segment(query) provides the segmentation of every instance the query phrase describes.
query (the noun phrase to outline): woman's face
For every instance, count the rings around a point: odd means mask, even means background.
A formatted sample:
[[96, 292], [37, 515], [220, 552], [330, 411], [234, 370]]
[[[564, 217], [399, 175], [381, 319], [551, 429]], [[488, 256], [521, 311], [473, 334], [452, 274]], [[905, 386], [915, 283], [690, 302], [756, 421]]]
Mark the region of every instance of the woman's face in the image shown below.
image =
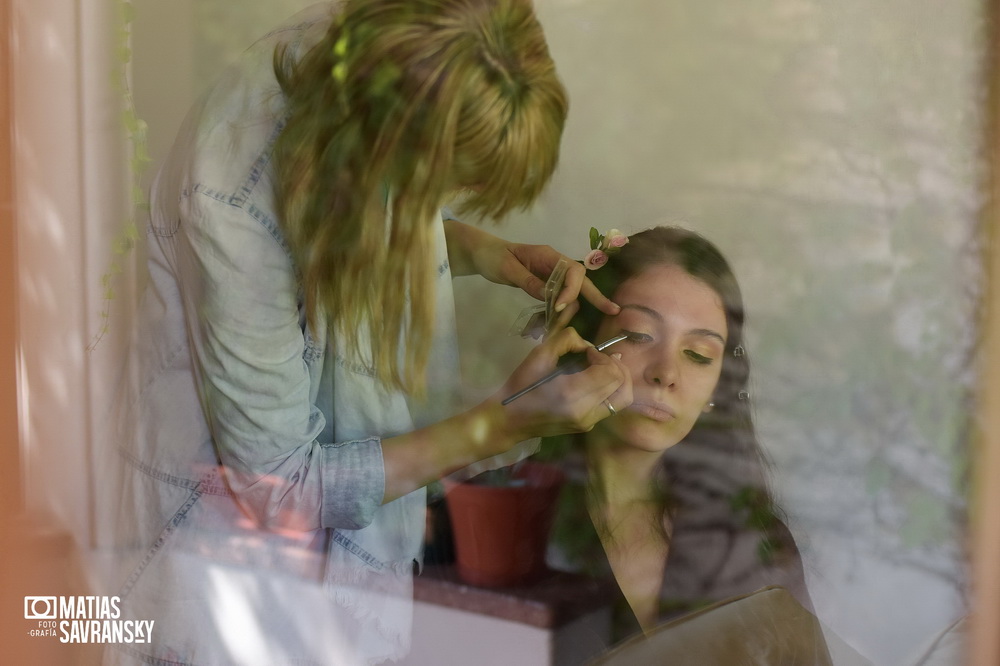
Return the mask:
[[621, 284], [612, 299], [623, 308], [618, 315], [604, 317], [594, 341], [599, 342], [619, 333], [630, 333], [630, 338], [612, 347], [631, 374], [634, 400], [629, 407], [602, 421], [596, 426], [622, 443], [651, 452], [660, 452], [676, 444], [688, 434], [701, 414], [707, 410], [720, 375], [728, 329], [721, 299], [713, 289], [677, 266], [663, 265], [652, 268]]

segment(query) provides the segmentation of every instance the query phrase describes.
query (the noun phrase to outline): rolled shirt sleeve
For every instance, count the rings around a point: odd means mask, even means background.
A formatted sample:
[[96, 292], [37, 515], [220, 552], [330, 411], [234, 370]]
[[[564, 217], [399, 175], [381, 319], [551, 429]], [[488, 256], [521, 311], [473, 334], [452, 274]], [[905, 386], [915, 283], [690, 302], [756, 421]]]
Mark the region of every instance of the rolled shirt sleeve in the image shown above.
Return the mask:
[[342, 442], [319, 442], [327, 420], [314, 403], [315, 393], [305, 357], [307, 335], [301, 321], [297, 277], [272, 220], [262, 218], [263, 214], [215, 196], [211, 190], [196, 188], [186, 200], [174, 247], [175, 267], [188, 326], [200, 397], [226, 481], [243, 508], [263, 526], [303, 530], [338, 527], [356, 529], [369, 525], [383, 500], [385, 479], [379, 432]]

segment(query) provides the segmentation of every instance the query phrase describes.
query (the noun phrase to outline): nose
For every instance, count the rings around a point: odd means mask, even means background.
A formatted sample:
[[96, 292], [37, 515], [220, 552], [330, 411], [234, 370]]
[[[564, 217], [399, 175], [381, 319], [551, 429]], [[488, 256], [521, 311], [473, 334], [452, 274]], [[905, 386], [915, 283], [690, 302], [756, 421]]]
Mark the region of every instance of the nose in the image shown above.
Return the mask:
[[648, 384], [656, 386], [662, 386], [671, 388], [676, 385], [678, 378], [679, 368], [676, 360], [668, 350], [665, 349], [661, 350], [657, 350], [649, 357], [644, 373], [644, 377]]

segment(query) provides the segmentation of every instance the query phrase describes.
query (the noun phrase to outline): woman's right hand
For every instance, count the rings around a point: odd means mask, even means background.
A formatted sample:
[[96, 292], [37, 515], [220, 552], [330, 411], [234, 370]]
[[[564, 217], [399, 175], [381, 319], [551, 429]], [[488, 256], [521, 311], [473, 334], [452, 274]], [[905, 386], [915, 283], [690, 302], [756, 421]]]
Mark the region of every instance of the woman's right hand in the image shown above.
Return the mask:
[[[482, 460], [507, 452], [519, 442], [537, 437], [588, 431], [599, 421], [612, 413], [606, 403], [610, 402], [615, 410], [623, 409], [632, 403], [631, 376], [618, 359], [599, 352], [573, 329], [565, 327], [580, 305], [574, 301], [560, 314], [548, 339], [533, 349], [496, 394], [469, 410], [417, 430], [381, 440], [385, 474], [384, 501], [390, 501], [444, 476]], [[502, 400], [552, 372], [560, 357], [569, 352], [586, 352], [589, 367], [577, 373], [561, 375], [505, 405]]]
[[544, 342], [532, 350], [494, 397], [500, 400], [520, 390], [554, 370], [560, 357], [570, 352], [586, 352], [589, 368], [576, 373], [561, 375], [503, 406], [512, 433], [518, 441], [538, 437], [589, 431], [596, 423], [613, 414], [606, 403], [610, 401], [615, 411], [623, 409], [632, 403], [631, 379], [627, 370], [616, 357], [599, 352], [573, 329], [565, 326], [577, 307], [575, 303], [560, 314], [555, 332]]

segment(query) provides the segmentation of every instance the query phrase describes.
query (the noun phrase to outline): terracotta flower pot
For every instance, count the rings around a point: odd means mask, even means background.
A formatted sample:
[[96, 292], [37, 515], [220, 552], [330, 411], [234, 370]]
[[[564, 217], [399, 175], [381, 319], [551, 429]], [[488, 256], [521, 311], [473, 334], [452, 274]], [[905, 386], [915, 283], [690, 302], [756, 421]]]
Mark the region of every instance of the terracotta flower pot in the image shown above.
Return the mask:
[[543, 463], [525, 462], [515, 467], [510, 481], [501, 485], [491, 485], [483, 481], [484, 474], [461, 483], [445, 481], [446, 499], [454, 536], [457, 570], [462, 580], [473, 585], [496, 587], [524, 584], [538, 578], [546, 571], [545, 557], [549, 535], [564, 474], [558, 467]]

